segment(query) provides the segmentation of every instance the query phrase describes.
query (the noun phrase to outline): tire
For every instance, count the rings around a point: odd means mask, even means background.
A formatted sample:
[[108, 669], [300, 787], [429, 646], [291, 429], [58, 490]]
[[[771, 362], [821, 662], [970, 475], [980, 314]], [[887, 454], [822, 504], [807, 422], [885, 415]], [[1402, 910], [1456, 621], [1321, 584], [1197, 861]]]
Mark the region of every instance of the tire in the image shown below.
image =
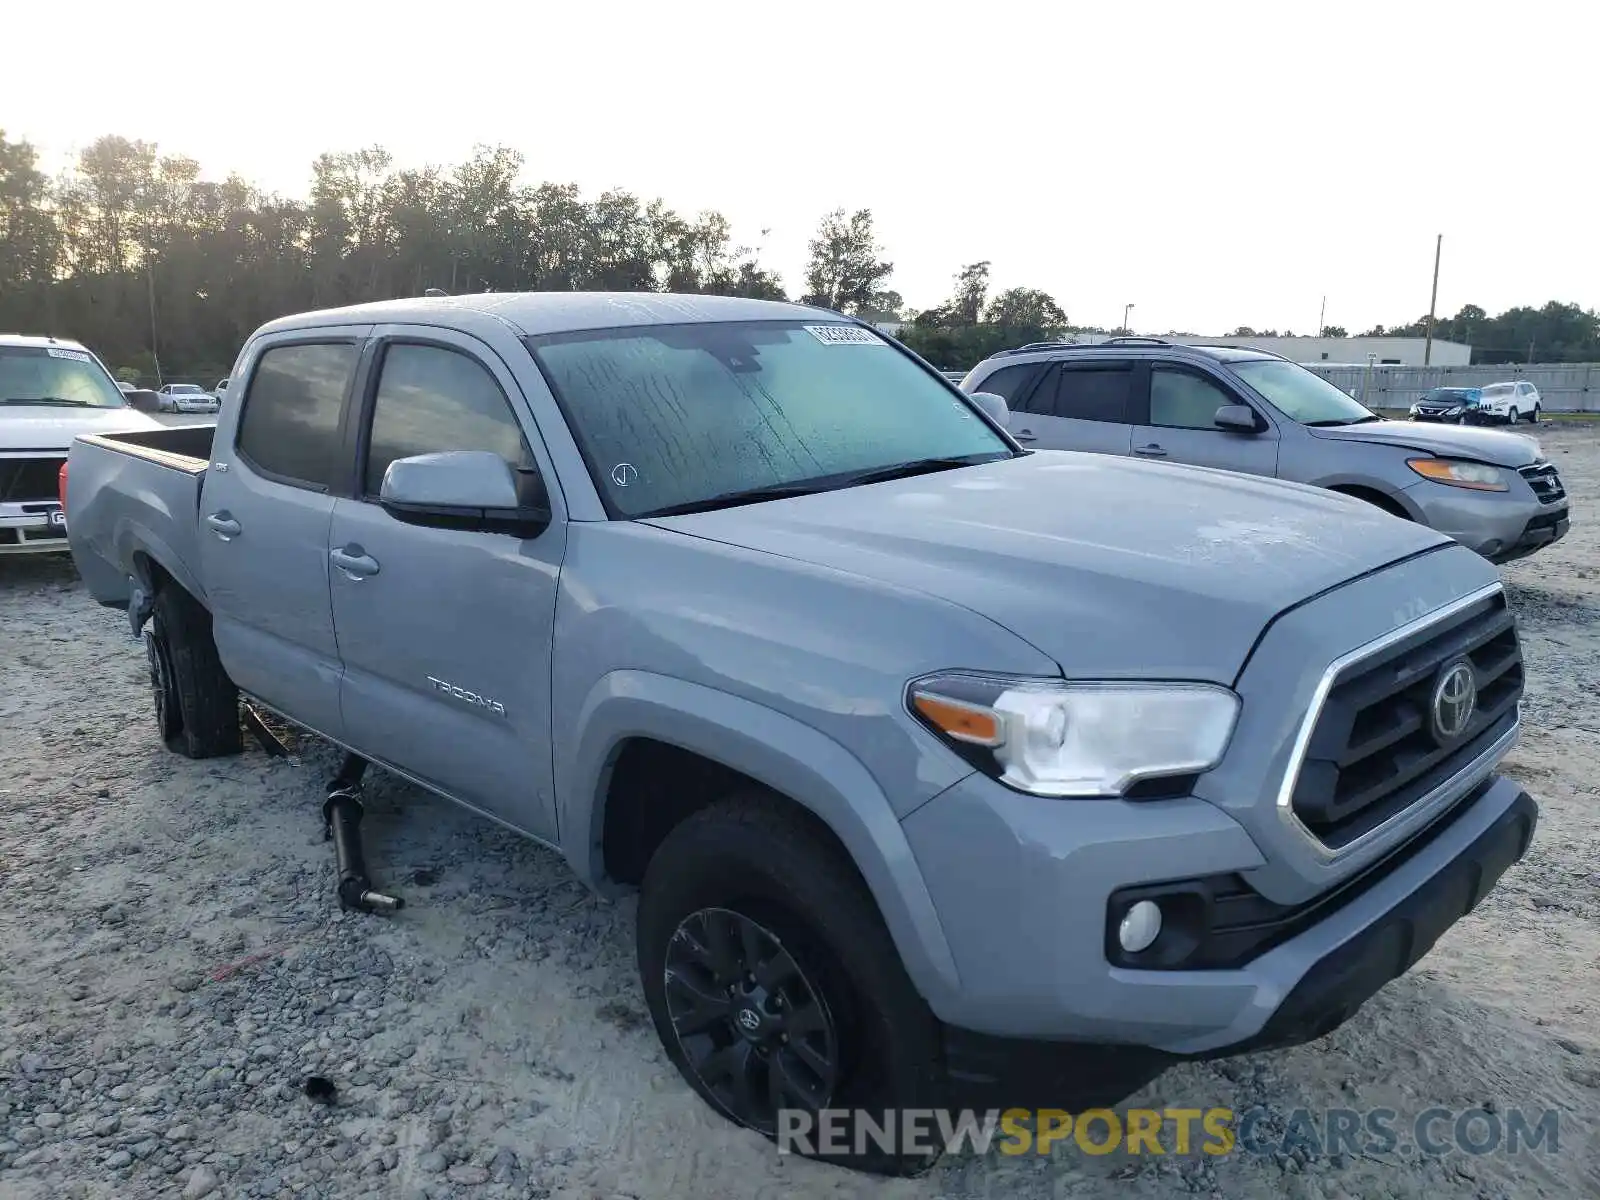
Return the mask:
[[1536, 403], [1532, 410], [1528, 415], [1528, 420], [1530, 424], [1537, 425], [1539, 421], [1540, 411], [1540, 405]]
[[[783, 802], [757, 790], [699, 810], [673, 830], [653, 855], [641, 885], [636, 949], [645, 998], [660, 1040], [684, 1078], [709, 1105], [730, 1119], [776, 1140], [777, 1118], [768, 1088], [775, 1074], [804, 1081], [809, 1089], [781, 1097], [784, 1108], [852, 1110], [881, 1124], [886, 1109], [935, 1107], [945, 1092], [939, 1024], [911, 982], [873, 899], [842, 853]], [[859, 1170], [898, 1176], [918, 1174], [935, 1164], [939, 1154], [903, 1155], [856, 1137], [857, 1124], [845, 1124], [844, 1153], [823, 1153], [826, 1144], [794, 1145], [800, 1153]], [[741, 1017], [751, 1024], [790, 1021], [795, 1032], [739, 1033]], [[742, 1073], [751, 1103], [742, 1106], [734, 1078]], [[729, 990], [740, 962], [757, 967]]]
[[157, 592], [151, 624], [145, 635], [159, 735], [170, 750], [195, 760], [236, 754], [242, 751], [238, 690], [222, 667], [212, 635], [210, 612], [178, 585], [168, 582]]
[[1467, 418], [1464, 414], [1462, 415], [1458, 415], [1454, 423], [1460, 426], [1464, 426], [1468, 423]]

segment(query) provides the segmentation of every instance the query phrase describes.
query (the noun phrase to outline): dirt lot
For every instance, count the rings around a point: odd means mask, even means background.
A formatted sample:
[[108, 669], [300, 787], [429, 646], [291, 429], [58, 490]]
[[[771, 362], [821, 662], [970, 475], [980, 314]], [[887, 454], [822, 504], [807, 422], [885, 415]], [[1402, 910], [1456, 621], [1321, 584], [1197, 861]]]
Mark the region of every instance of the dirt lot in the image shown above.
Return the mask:
[[[1578, 526], [1559, 547], [1506, 571], [1532, 669], [1523, 740], [1506, 767], [1541, 800], [1544, 823], [1528, 858], [1418, 966], [1331, 1038], [1296, 1051], [1168, 1072], [1134, 1103], [1261, 1112], [1278, 1129], [1298, 1110], [1393, 1108], [1401, 1129], [1426, 1109], [1561, 1110], [1556, 1151], [1435, 1158], [1395, 1153], [1129, 1157], [1123, 1154], [950, 1158], [924, 1179], [884, 1183], [785, 1157], [710, 1115], [675, 1076], [648, 1027], [632, 964], [632, 908], [591, 899], [554, 856], [381, 775], [372, 782], [368, 848], [377, 874], [408, 899], [393, 920], [340, 916], [317, 811], [335, 757], [315, 742], [280, 760], [253, 748], [239, 759], [197, 764], [167, 754], [154, 737], [142, 655], [119, 616], [92, 605], [66, 561], [0, 561], [0, 1195], [10, 1200], [68, 1196], [890, 1197], [1127, 1195], [1528, 1197], [1600, 1194], [1600, 894], [1600, 624], [1600, 429], [1570, 426], [1540, 430], [1572, 493]], [[337, 1083], [336, 1105], [313, 1104], [299, 1086], [314, 1071]]]

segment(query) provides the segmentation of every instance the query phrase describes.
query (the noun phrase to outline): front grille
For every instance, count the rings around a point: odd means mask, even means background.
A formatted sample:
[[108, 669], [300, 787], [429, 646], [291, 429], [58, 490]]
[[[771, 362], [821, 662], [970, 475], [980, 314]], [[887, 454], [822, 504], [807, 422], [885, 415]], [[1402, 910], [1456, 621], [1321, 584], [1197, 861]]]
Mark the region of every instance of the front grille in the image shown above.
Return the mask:
[[1520, 468], [1519, 472], [1528, 483], [1542, 504], [1552, 504], [1566, 497], [1566, 491], [1555, 466], [1548, 462], [1542, 461]]
[[[1350, 844], [1454, 777], [1512, 727], [1523, 688], [1523, 665], [1514, 620], [1503, 594], [1499, 591], [1443, 621], [1345, 667], [1328, 692], [1307, 745], [1290, 801], [1297, 819], [1332, 850]], [[1477, 706], [1463, 733], [1441, 745], [1432, 732], [1432, 696], [1442, 671], [1463, 658], [1471, 662], [1477, 689]]]
[[57, 499], [59, 469], [65, 457], [0, 458], [0, 502], [12, 502]]

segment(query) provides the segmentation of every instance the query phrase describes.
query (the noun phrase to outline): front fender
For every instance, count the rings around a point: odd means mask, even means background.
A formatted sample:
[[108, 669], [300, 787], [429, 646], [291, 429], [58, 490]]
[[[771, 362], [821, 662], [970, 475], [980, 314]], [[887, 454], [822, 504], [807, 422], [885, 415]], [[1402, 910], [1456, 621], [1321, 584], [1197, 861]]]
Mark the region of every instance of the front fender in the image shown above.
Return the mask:
[[1341, 472], [1314, 480], [1314, 485], [1329, 490], [1343, 491], [1347, 489], [1359, 489], [1381, 495], [1403, 509], [1412, 520], [1425, 523], [1422, 512], [1413, 499], [1406, 495], [1404, 488], [1387, 479], [1364, 473]]
[[741, 772], [807, 808], [833, 831], [848, 851], [876, 901], [913, 982], [932, 1006], [959, 990], [959, 976], [930, 895], [892, 806], [861, 762], [838, 743], [790, 717], [728, 693], [650, 672], [620, 669], [603, 676], [590, 691], [577, 718], [578, 742], [557, 754], [555, 778], [562, 846], [570, 865], [587, 884], [609, 894], [622, 890], [606, 878], [603, 857], [604, 804], [612, 766], [620, 747], [630, 738], [648, 737], [683, 748]]

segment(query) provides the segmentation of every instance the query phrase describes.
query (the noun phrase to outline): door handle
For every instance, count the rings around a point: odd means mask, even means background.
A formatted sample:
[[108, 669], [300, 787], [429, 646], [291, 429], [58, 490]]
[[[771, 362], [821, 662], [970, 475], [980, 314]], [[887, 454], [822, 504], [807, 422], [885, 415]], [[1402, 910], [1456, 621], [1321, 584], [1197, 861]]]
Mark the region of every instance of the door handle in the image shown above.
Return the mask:
[[344, 549], [335, 549], [330, 552], [331, 562], [349, 578], [355, 581], [379, 574], [379, 563], [371, 556], [360, 552], [360, 547], [350, 547], [358, 553], [350, 553]]
[[1162, 446], [1153, 443], [1133, 449], [1134, 454], [1145, 457], [1160, 458], [1166, 457], [1168, 453]]
[[242, 528], [240, 524], [225, 512], [217, 512], [206, 517], [206, 523], [211, 530], [216, 533], [221, 540], [228, 541], [241, 534]]
[[1024, 429], [1018, 431], [1012, 435], [1017, 442], [1031, 442], [1037, 440], [1037, 436], [1030, 430]]

